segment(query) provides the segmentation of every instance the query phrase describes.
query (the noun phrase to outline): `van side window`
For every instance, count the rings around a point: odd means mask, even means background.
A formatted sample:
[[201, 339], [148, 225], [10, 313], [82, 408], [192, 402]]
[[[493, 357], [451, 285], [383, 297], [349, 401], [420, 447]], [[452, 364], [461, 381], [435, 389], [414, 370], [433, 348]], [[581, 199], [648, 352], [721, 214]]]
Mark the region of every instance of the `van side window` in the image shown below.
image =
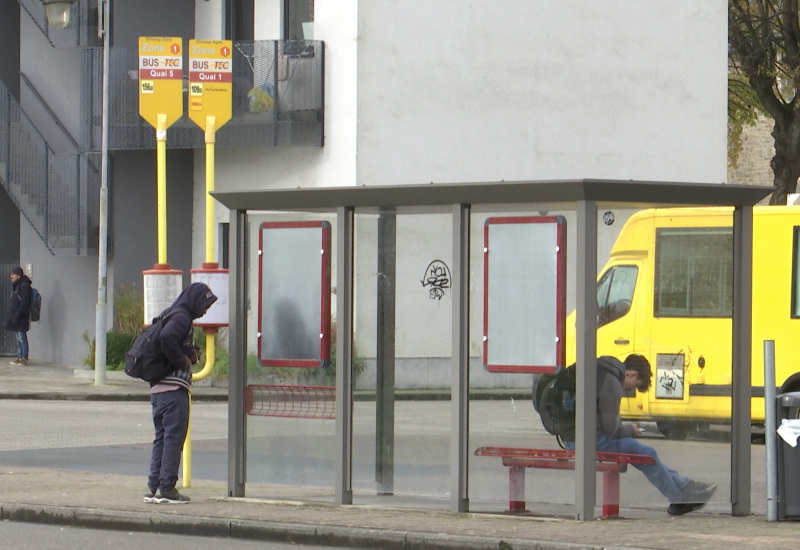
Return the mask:
[[614, 266], [604, 273], [598, 283], [597, 293], [598, 311], [598, 328], [624, 316], [630, 309], [638, 272], [638, 267], [630, 265]]
[[654, 301], [654, 317], [730, 317], [732, 313], [733, 279], [733, 237], [731, 228], [687, 228], [675, 229], [670, 228], [656, 230]]
[[794, 227], [793, 244], [792, 255], [793, 253], [792, 266], [792, 288], [791, 297], [792, 301], [791, 310], [791, 318], [800, 318], [800, 227]]

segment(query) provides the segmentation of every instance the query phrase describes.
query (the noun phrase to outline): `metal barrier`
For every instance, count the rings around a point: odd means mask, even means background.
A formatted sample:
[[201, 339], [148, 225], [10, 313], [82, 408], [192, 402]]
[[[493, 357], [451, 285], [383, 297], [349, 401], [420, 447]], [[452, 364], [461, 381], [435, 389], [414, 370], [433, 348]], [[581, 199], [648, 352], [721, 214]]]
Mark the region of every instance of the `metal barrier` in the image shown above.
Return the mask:
[[248, 385], [245, 389], [245, 412], [250, 415], [257, 416], [268, 416], [302, 418], [335, 419], [335, 387], [319, 386], [263, 385]]

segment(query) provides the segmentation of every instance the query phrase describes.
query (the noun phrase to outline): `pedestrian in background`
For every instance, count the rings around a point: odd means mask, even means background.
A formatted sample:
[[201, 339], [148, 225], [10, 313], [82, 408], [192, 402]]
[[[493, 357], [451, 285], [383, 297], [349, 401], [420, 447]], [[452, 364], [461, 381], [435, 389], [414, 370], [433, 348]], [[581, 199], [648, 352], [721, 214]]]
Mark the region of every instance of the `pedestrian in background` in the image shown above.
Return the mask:
[[27, 332], [31, 327], [30, 317], [31, 299], [32, 301], [31, 279], [24, 274], [23, 270], [19, 265], [11, 270], [10, 277], [12, 284], [12, 292], [9, 304], [9, 310], [6, 318], [5, 329], [16, 334], [18, 346], [18, 356], [16, 360], [11, 361], [11, 364], [20, 365], [28, 365], [29, 350]]
[[148, 484], [143, 502], [163, 504], [184, 504], [190, 501], [189, 497], [181, 494], [176, 488], [181, 455], [189, 425], [189, 393], [192, 380], [191, 366], [200, 360], [193, 339], [193, 320], [203, 316], [217, 298], [205, 283], [191, 283], [161, 315], [172, 314], [166, 320], [159, 337], [161, 352], [172, 368], [166, 377], [159, 381], [151, 383], [150, 393], [155, 434], [152, 450]]

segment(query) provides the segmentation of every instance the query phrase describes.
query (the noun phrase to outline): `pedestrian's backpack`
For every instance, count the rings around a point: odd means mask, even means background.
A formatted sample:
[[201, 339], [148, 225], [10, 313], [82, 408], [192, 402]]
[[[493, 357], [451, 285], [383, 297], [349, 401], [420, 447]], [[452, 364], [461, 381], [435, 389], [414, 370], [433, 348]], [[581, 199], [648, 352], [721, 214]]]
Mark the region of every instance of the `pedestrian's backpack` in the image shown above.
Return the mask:
[[39, 291], [31, 286], [31, 295], [30, 316], [30, 320], [36, 322], [40, 321], [42, 300]]
[[159, 317], [154, 318], [151, 325], [143, 329], [133, 342], [132, 346], [125, 356], [125, 374], [149, 382], [158, 382], [169, 374], [171, 367], [169, 361], [161, 350], [160, 334], [166, 322], [177, 310], [172, 310], [164, 316], [163, 312]]
[[550, 433], [557, 436], [559, 440], [575, 441], [575, 423], [576, 368], [574, 364], [560, 370], [545, 386], [539, 402], [539, 412], [543, 426]]

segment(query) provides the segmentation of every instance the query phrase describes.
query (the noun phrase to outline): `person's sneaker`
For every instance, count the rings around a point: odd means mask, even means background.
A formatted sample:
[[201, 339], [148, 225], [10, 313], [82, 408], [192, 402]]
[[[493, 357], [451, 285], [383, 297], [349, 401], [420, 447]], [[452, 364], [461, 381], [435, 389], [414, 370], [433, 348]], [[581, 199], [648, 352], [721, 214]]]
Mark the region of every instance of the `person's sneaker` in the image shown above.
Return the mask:
[[10, 362], [11, 365], [20, 365], [22, 360], [21, 358], [18, 358], [11, 361]]
[[19, 365], [23, 366], [27, 366], [28, 362], [27, 359], [23, 358], [20, 358], [17, 363]]
[[178, 492], [178, 490], [173, 487], [172, 489], [164, 490], [158, 489], [153, 498], [153, 502], [159, 504], [185, 504], [190, 502], [190, 498]]
[[144, 503], [154, 503], [154, 500], [157, 489], [148, 487], [145, 492], [144, 497]]
[[708, 483], [691, 480], [685, 490], [686, 499], [684, 500], [691, 502], [701, 502], [705, 503], [710, 500], [717, 488], [717, 484], [713, 483]]
[[698, 510], [704, 507], [707, 503], [703, 502], [701, 503], [672, 503], [668, 506], [667, 511], [668, 514], [674, 516], [684, 515], [684, 514]]

